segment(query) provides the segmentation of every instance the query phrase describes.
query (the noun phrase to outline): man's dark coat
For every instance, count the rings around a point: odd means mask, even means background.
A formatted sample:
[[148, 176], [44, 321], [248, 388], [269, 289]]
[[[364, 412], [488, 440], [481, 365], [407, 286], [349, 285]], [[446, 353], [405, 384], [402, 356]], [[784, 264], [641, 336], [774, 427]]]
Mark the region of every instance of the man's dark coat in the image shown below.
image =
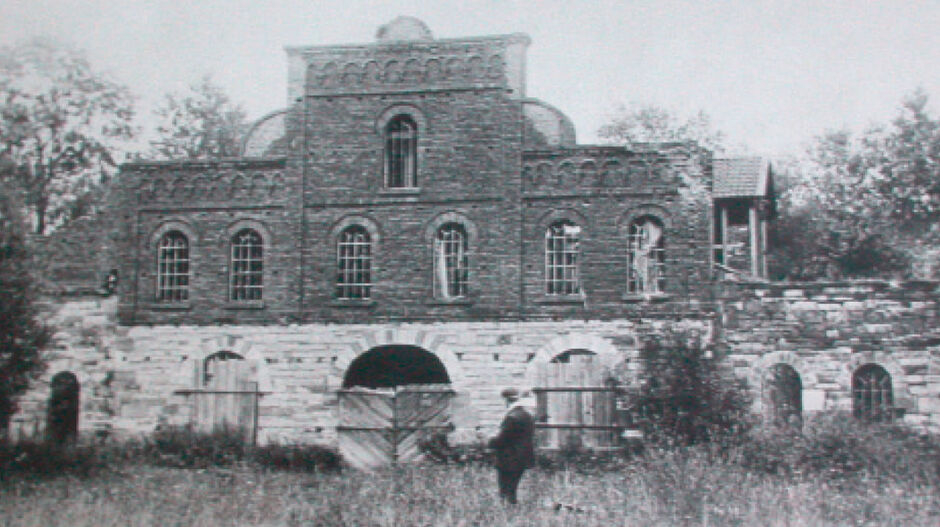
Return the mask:
[[534, 434], [535, 424], [533, 416], [521, 406], [515, 406], [508, 411], [501, 424], [499, 434], [490, 440], [489, 447], [495, 450], [496, 458], [496, 468], [502, 471], [522, 471], [535, 465], [534, 443]]

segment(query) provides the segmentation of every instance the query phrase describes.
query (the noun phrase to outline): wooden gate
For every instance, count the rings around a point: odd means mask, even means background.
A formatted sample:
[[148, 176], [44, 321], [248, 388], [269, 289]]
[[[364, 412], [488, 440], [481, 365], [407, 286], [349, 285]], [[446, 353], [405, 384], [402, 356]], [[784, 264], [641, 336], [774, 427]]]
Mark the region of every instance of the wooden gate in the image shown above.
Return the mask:
[[614, 448], [620, 444], [620, 436], [625, 427], [618, 422], [617, 396], [620, 392], [619, 388], [604, 385], [605, 375], [602, 367], [593, 354], [571, 354], [565, 362], [554, 362], [538, 365], [535, 392], [537, 400], [537, 444], [539, 448], [552, 449], [579, 447], [594, 449]]
[[422, 438], [436, 433], [450, 431], [453, 427], [450, 420], [451, 404], [454, 394], [449, 385], [412, 385], [392, 388], [372, 389], [357, 387], [338, 391], [339, 419], [338, 431], [340, 452], [349, 463], [358, 468], [369, 469], [393, 463], [405, 463], [417, 460], [420, 456], [419, 445]]
[[197, 388], [192, 390], [180, 390], [175, 393], [189, 397], [191, 402], [190, 424], [196, 432], [208, 433], [225, 430], [240, 434], [248, 444], [255, 444], [257, 427], [258, 405], [260, 395], [256, 380], [256, 366], [251, 362], [232, 357], [226, 357], [219, 360], [207, 360], [197, 365], [195, 376]]

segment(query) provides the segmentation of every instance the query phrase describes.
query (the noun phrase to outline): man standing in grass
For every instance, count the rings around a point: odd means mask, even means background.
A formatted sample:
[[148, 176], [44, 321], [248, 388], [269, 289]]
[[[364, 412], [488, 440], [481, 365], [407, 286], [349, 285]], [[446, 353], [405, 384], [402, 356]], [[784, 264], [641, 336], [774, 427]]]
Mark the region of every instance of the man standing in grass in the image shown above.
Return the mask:
[[501, 394], [507, 404], [507, 411], [501, 423], [499, 434], [489, 441], [489, 447], [495, 451], [495, 463], [498, 473], [499, 494], [501, 499], [510, 504], [517, 504], [517, 488], [525, 470], [534, 466], [535, 462], [534, 447], [534, 419], [531, 413], [524, 407], [525, 397], [521, 398], [518, 390], [514, 388], [506, 388]]

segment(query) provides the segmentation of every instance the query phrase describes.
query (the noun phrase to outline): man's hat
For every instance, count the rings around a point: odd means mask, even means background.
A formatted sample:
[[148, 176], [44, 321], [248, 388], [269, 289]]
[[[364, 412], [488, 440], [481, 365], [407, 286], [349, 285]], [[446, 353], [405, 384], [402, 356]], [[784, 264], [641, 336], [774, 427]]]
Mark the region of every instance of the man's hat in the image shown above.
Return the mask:
[[504, 399], [519, 399], [519, 392], [516, 388], [508, 387], [502, 390], [501, 395]]

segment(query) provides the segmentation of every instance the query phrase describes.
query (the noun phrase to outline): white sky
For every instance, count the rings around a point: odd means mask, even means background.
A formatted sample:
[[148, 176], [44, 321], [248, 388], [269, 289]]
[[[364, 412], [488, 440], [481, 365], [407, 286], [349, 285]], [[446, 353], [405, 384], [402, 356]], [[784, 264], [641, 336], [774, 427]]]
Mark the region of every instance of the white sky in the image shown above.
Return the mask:
[[286, 104], [286, 64], [284, 46], [374, 42], [375, 29], [399, 15], [416, 16], [425, 22], [437, 38], [525, 32], [533, 39], [528, 54], [528, 94], [558, 107], [576, 123], [579, 143], [596, 143], [596, 132], [617, 105], [639, 102], [659, 104], [685, 115], [703, 108], [732, 145], [745, 144], [764, 156], [796, 153], [802, 145], [825, 130], [843, 127], [856, 129], [894, 117], [902, 97], [920, 86], [940, 101], [940, 2], [933, 0], [780, 1], [558, 0], [435, 0], [410, 1], [322, 0], [251, 1], [247, 0], [1, 0], [0, 5], [0, 45], [38, 35], [52, 36], [87, 51], [95, 69], [104, 71], [139, 95], [138, 109], [143, 127], [163, 93], [182, 90], [207, 72], [255, 119]]

